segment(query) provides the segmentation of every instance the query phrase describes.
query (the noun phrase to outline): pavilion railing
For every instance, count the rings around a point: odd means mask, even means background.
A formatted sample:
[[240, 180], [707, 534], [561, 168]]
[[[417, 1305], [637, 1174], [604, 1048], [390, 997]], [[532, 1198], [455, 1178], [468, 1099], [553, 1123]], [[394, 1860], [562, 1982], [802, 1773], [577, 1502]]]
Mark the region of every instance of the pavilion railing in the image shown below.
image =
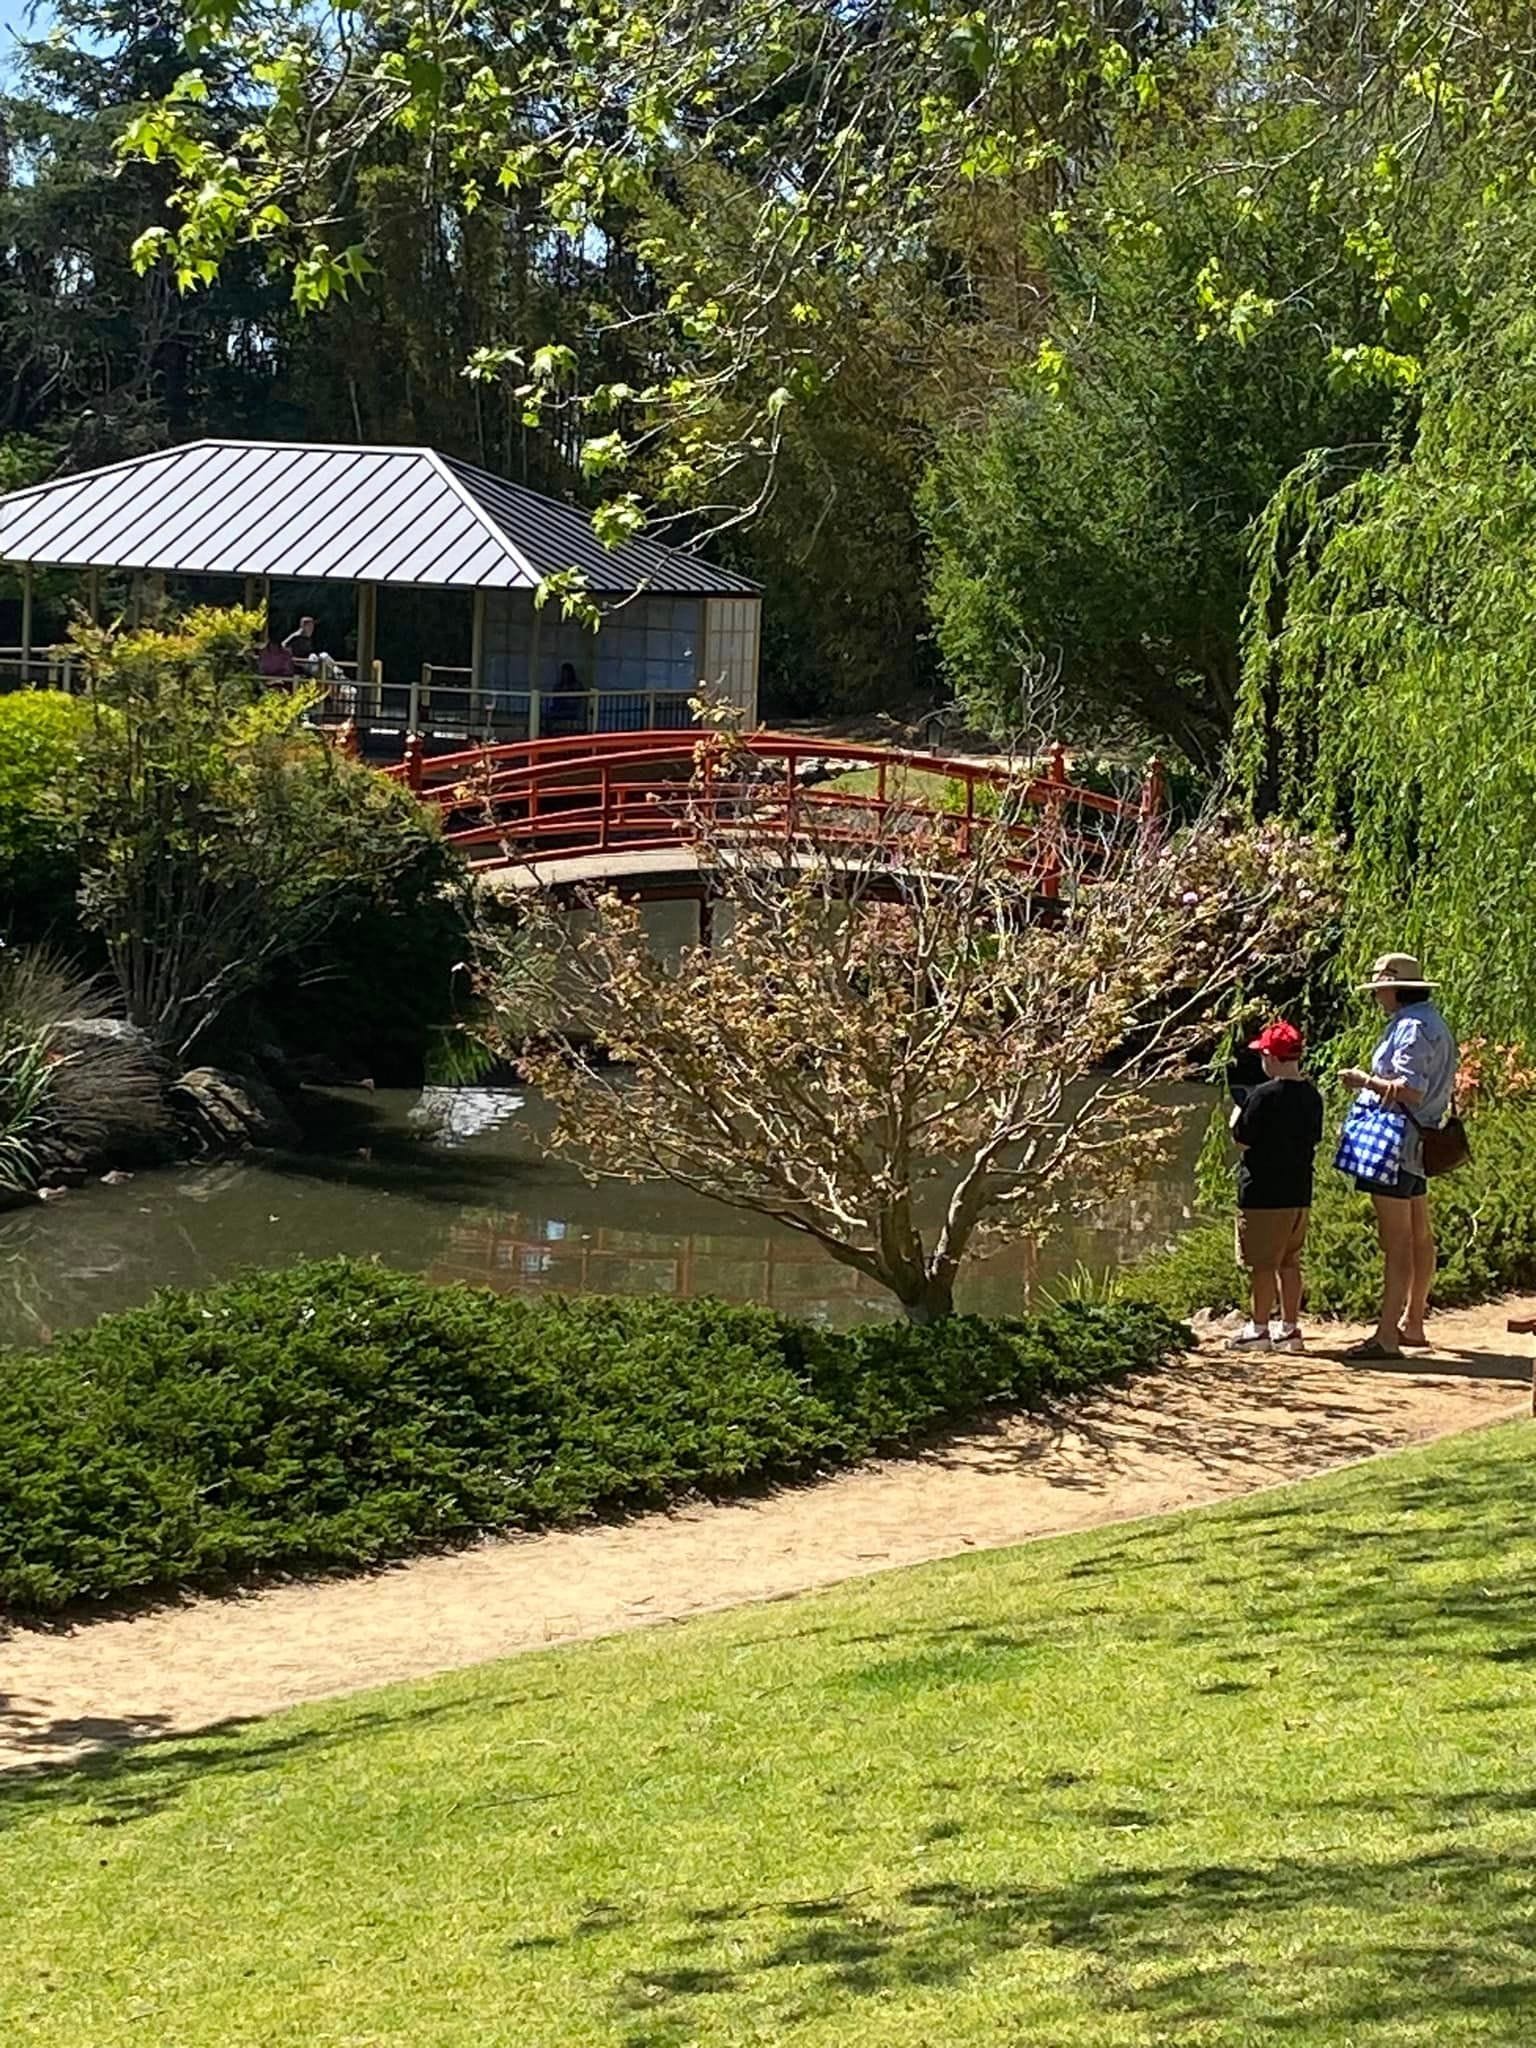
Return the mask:
[[[686, 729], [694, 723], [688, 689], [570, 690], [477, 684], [467, 667], [427, 663], [410, 680], [388, 679], [381, 661], [360, 679], [356, 662], [329, 658], [316, 675], [298, 677], [324, 684], [325, 694], [315, 716], [322, 725], [354, 724], [360, 734], [417, 735], [434, 740], [510, 742], [540, 738], [568, 738], [584, 734]], [[0, 647], [0, 693], [25, 688], [52, 688], [83, 694], [88, 682], [75, 648], [62, 645], [25, 651], [18, 647]]]

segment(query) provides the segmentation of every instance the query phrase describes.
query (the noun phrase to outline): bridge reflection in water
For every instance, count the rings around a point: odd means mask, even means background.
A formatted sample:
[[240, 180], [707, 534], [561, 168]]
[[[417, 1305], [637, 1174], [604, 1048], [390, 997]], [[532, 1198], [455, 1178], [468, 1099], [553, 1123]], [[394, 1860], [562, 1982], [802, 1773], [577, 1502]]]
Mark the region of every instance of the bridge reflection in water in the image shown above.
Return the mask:
[[[334, 1105], [339, 1119], [329, 1143], [290, 1156], [164, 1168], [115, 1187], [80, 1188], [65, 1202], [21, 1210], [0, 1220], [0, 1344], [30, 1345], [145, 1299], [156, 1286], [207, 1287], [244, 1268], [343, 1254], [528, 1296], [549, 1292], [684, 1295], [707, 1293], [833, 1324], [896, 1312], [888, 1295], [790, 1232], [664, 1184], [590, 1184], [575, 1170], [550, 1160], [544, 1148], [549, 1111], [519, 1090], [464, 1089], [377, 1096]], [[1194, 1161], [1205, 1116], [1191, 1118], [1181, 1154], [1161, 1164], [1136, 1191], [1037, 1256], [1018, 1245], [968, 1269], [959, 1293], [963, 1308], [1016, 1313], [1034, 1288], [1079, 1263], [1107, 1270], [1173, 1235], [1193, 1198]]]
[[[759, 1304], [808, 1320], [838, 1323], [895, 1311], [890, 1295], [867, 1277], [834, 1261], [816, 1245], [777, 1228], [755, 1228], [743, 1216], [739, 1232], [657, 1232], [523, 1214], [462, 1213], [448, 1228], [427, 1271], [433, 1279], [460, 1281], [510, 1294], [583, 1293], [712, 1297]], [[1189, 1180], [1176, 1168], [1094, 1219], [1057, 1237], [1042, 1251], [1029, 1242], [1012, 1243], [969, 1267], [959, 1292], [961, 1308], [993, 1313], [1017, 1313], [1043, 1287], [1082, 1266], [1105, 1272], [1175, 1233], [1188, 1214]]]
[[837, 1264], [812, 1243], [796, 1241], [785, 1233], [731, 1235], [692, 1233], [670, 1237], [617, 1227], [583, 1230], [560, 1219], [540, 1219], [512, 1214], [459, 1219], [450, 1229], [447, 1243], [429, 1272], [434, 1279], [462, 1281], [508, 1293], [596, 1293], [618, 1295], [714, 1296], [726, 1300], [757, 1303], [809, 1319], [846, 1320], [871, 1312], [884, 1301], [884, 1291], [860, 1273]]
[[[888, 1292], [788, 1229], [664, 1184], [588, 1183], [572, 1170], [543, 1159], [539, 1168], [544, 1200], [529, 1204], [530, 1182], [523, 1179], [519, 1209], [467, 1202], [438, 1229], [426, 1269], [434, 1279], [461, 1281], [511, 1294], [582, 1293], [715, 1297], [759, 1304], [812, 1320], [844, 1322], [897, 1310]], [[969, 1263], [959, 1291], [960, 1307], [988, 1313], [1016, 1313], [1042, 1288], [1080, 1267], [1107, 1272], [1172, 1237], [1191, 1214], [1194, 1174], [1209, 1099], [1193, 1090], [1181, 1144], [1132, 1191], [1103, 1206], [1090, 1220], [1061, 1231], [1042, 1249], [1022, 1240]], [[471, 1090], [425, 1091], [413, 1115], [448, 1150], [516, 1147], [549, 1126], [548, 1107], [519, 1094]]]

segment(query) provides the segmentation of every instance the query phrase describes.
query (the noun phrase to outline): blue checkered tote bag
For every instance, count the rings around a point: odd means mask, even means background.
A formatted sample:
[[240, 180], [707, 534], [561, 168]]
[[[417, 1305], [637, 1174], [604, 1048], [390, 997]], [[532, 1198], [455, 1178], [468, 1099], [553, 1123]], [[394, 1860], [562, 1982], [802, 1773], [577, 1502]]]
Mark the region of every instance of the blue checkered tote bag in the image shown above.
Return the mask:
[[1381, 1106], [1357, 1105], [1351, 1111], [1344, 1125], [1334, 1163], [1338, 1170], [1348, 1176], [1375, 1185], [1390, 1187], [1395, 1185], [1400, 1173], [1406, 1121], [1400, 1112]]

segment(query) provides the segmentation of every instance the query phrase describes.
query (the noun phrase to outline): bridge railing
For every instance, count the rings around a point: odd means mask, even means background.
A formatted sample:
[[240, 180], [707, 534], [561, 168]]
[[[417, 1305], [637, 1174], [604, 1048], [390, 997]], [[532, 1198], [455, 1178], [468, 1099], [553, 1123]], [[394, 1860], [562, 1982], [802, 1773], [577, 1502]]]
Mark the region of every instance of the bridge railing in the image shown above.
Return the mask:
[[1054, 747], [1037, 771], [1021, 774], [1006, 765], [761, 732], [730, 748], [664, 731], [532, 741], [428, 757], [418, 742], [391, 772], [441, 812], [445, 836], [478, 866], [524, 865], [548, 873], [571, 861], [678, 848], [705, 837], [781, 841], [787, 852], [900, 853], [920, 833], [964, 850], [979, 824], [1001, 831], [1011, 862], [1032, 872], [1047, 897], [1059, 894], [1065, 878], [1101, 858], [1112, 826], [1160, 818], [1165, 798], [1156, 763], [1137, 799], [1124, 799], [1072, 783], [1066, 750]]

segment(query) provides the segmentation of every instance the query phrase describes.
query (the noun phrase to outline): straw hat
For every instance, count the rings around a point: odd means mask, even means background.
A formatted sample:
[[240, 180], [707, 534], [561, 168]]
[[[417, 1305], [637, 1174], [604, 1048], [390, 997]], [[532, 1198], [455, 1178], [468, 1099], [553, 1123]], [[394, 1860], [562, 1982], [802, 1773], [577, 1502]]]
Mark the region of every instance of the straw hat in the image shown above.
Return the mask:
[[1370, 980], [1358, 986], [1361, 992], [1370, 992], [1408, 987], [1433, 987], [1438, 985], [1426, 978], [1417, 957], [1401, 953], [1391, 953], [1379, 957], [1372, 967]]

